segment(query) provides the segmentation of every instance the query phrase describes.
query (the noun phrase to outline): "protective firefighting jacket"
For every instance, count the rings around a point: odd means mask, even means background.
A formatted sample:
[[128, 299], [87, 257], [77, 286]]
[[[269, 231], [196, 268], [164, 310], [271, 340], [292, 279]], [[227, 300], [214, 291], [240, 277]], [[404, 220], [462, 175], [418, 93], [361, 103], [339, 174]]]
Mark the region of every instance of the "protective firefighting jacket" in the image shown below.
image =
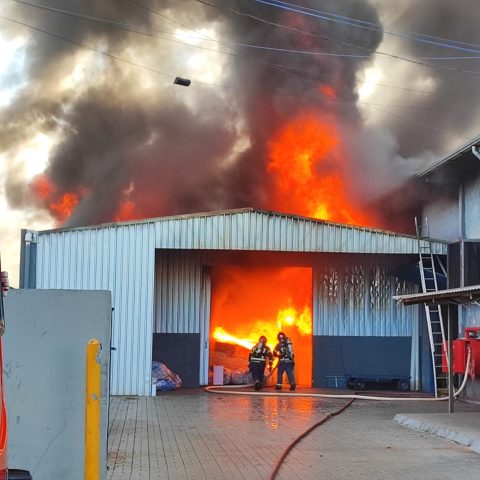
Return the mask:
[[278, 343], [275, 348], [273, 354], [276, 357], [278, 357], [280, 362], [294, 362], [294, 355], [292, 342], [289, 338], [285, 338], [283, 341]]
[[252, 349], [249, 355], [249, 362], [258, 363], [265, 363], [268, 358], [269, 364], [272, 365], [273, 361], [273, 356], [270, 348], [266, 345], [259, 342]]

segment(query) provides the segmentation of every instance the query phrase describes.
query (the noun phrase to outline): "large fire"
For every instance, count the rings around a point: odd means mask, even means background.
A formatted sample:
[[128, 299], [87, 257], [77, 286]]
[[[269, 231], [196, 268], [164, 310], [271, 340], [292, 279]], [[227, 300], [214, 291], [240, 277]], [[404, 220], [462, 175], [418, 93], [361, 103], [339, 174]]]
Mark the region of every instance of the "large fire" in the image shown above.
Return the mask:
[[261, 335], [265, 335], [272, 351], [276, 344], [278, 331], [284, 331], [292, 340], [295, 352], [297, 380], [299, 384], [311, 385], [312, 357], [311, 269], [303, 268], [264, 268], [216, 267], [212, 273], [211, 331], [212, 341], [210, 356], [210, 365], [220, 364], [232, 369], [246, 370], [249, 351], [258, 340]]
[[[357, 225], [372, 225], [372, 219], [359, 208], [352, 199], [346, 178], [348, 171], [347, 159], [342, 143], [339, 131], [333, 118], [328, 115], [324, 118], [312, 113], [303, 113], [282, 127], [270, 141], [268, 169], [273, 178], [274, 190], [270, 195], [273, 209], [322, 219]], [[334, 90], [324, 88], [325, 95], [330, 96], [336, 95]]]

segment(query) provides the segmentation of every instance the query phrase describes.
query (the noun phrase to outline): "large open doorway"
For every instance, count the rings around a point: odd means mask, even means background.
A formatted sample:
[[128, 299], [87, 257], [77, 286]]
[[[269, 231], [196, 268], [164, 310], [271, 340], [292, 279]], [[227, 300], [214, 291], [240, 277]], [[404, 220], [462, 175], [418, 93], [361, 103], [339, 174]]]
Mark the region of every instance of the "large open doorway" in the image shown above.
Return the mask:
[[253, 345], [257, 342], [260, 335], [265, 335], [272, 350], [277, 342], [277, 333], [282, 330], [292, 340], [295, 353], [295, 371], [297, 384], [311, 387], [312, 381], [312, 269], [302, 267], [274, 268], [215, 266], [212, 270], [212, 279], [209, 366], [222, 365], [229, 370], [246, 371], [248, 364], [248, 354]]

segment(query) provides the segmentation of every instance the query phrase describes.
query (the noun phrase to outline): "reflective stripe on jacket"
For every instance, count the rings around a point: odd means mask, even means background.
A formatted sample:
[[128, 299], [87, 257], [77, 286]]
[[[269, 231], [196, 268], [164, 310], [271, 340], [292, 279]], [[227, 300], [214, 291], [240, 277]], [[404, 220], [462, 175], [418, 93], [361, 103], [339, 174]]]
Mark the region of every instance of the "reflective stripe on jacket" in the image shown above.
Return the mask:
[[265, 363], [268, 358], [270, 365], [273, 361], [273, 356], [271, 351], [269, 347], [265, 345], [261, 346], [257, 343], [252, 349], [249, 356], [249, 362], [259, 363], [264, 361]]
[[293, 346], [289, 338], [287, 338], [282, 342], [278, 343], [273, 352], [274, 356], [279, 358], [279, 362], [294, 362], [294, 357]]

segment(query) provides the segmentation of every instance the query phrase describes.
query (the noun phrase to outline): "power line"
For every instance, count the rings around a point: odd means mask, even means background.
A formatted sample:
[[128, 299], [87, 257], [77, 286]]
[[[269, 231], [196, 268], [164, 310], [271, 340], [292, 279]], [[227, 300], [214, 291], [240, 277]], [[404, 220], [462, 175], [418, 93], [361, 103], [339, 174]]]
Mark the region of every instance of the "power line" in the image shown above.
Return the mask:
[[[81, 42], [70, 39], [63, 36], [23, 22], [0, 15], [0, 18], [20, 25], [61, 40], [81, 47], [124, 63], [164, 76], [173, 80], [174, 76], [158, 70], [154, 68], [134, 62], [102, 50], [92, 47]], [[191, 85], [198, 85], [221, 88], [231, 89], [249, 92], [270, 96], [282, 96], [295, 98], [299, 98], [311, 101], [318, 101], [320, 98], [307, 95], [302, 95], [291, 92], [283, 92], [279, 91], [275, 92], [267, 91], [259, 89], [251, 89], [232, 85], [207, 83], [207, 82], [194, 81]], [[337, 103], [349, 106], [364, 105], [368, 107], [372, 106], [376, 108], [378, 104], [371, 104], [367, 102], [358, 102], [339, 99], [322, 98], [322, 101]]]
[[[288, 49], [284, 48], [253, 44], [237, 43], [234, 45], [249, 48], [280, 52], [319, 56], [323, 56], [342, 57], [347, 59], [352, 58], [352, 59], [365, 58], [372, 58], [371, 54], [367, 55], [334, 53], [319, 51], [306, 50]], [[476, 60], [480, 59], [480, 56], [445, 56], [441, 57], [418, 57], [417, 60], [462, 60], [471, 59]], [[391, 60], [388, 57], [384, 60]]]
[[[65, 37], [29, 24], [0, 15], [0, 18], [23, 26], [61, 40], [81, 47], [116, 60], [160, 75], [168, 78], [173, 79], [172, 75], [162, 72], [157, 69], [143, 65], [95, 48], [74, 40], [69, 39]], [[241, 87], [223, 84], [222, 85], [196, 81], [191, 84], [194, 85], [231, 89], [242, 91], [257, 93], [269, 96], [284, 96], [314, 101], [319, 99], [311, 96], [301, 95], [289, 92], [268, 92], [261, 90], [248, 89]], [[322, 101], [332, 102], [345, 105], [346, 107], [356, 108], [358, 104], [363, 105], [369, 108], [375, 109], [392, 116], [430, 128], [435, 130], [442, 131], [441, 129], [413, 119], [409, 119], [385, 110], [380, 109], [378, 105], [365, 102], [359, 102], [335, 99], [323, 98]]]
[[0, 15], [0, 18], [23, 26], [54, 37], [69, 43], [74, 44], [83, 48], [90, 50], [99, 54], [104, 55], [113, 59], [119, 61], [141, 68], [148, 70], [152, 72], [169, 78], [173, 80], [174, 77], [170, 74], [167, 74], [156, 69], [143, 65], [139, 64], [104, 51], [95, 48], [74, 40], [69, 39], [60, 35], [20, 21], [16, 20]]
[[158, 30], [151, 31], [139, 30], [129, 25], [124, 23], [102, 18], [59, 9], [43, 5], [36, 4], [21, 0], [9, 0], [11, 1], [50, 12], [81, 19], [94, 23], [98, 23], [113, 27], [122, 29], [129, 32], [141, 35], [175, 43], [190, 47], [222, 54], [238, 57], [239, 55], [198, 45], [191, 44], [170, 38], [166, 38], [159, 34], [169, 35], [174, 37], [177, 35], [173, 32]]
[[[358, 83], [371, 85], [388, 88], [396, 89], [406, 91], [428, 95], [434, 95], [436, 92], [415, 89], [406, 87], [395, 86], [373, 82], [354, 79], [353, 82]], [[278, 65], [286, 68], [293, 69], [305, 73], [314, 74], [318, 73], [310, 70], [307, 70], [291, 66], [285, 65]]]
[[[257, 3], [268, 5], [314, 17], [320, 19], [343, 24], [355, 27], [379, 32], [420, 42], [471, 53], [480, 53], [480, 46], [473, 44], [467, 44], [463, 42], [459, 42], [439, 37], [411, 32], [393, 31], [385, 30], [382, 26], [372, 22], [368, 22], [345, 16], [334, 14], [320, 10], [306, 7], [280, 0], [256, 0]], [[467, 45], [477, 47], [476, 51], [459, 45]], [[441, 40], [441, 42], [434, 41]]]
[[[12, 0], [14, 2], [56, 13], [77, 18], [96, 23], [105, 24], [112, 27], [123, 29], [129, 32], [168, 41], [189, 47], [245, 59], [250, 58], [242, 53], [234, 53], [191, 44], [157, 35], [159, 33], [176, 36], [174, 32], [167, 32], [160, 30], [154, 30], [153, 33], [137, 29], [123, 23], [101, 18], [63, 10], [32, 3], [22, 0]], [[355, 79], [355, 83], [367, 83], [386, 88], [393, 88], [414, 91], [424, 94], [429, 92], [413, 89], [407, 89], [400, 87], [391, 86], [384, 84], [376, 84]], [[174, 20], [149, 8], [131, 0], [134, 3], [167, 19], [193, 31], [194, 30], [180, 22]], [[275, 64], [269, 64], [269, 65], [281, 67], [281, 72], [284, 69], [295, 69], [295, 67], [288, 67]], [[197, 38], [199, 34], [205, 38], [203, 34], [196, 32]], [[209, 39], [218, 43], [223, 43], [213, 39]]]
[[[92, 22], [97, 22], [106, 24], [112, 26], [122, 28], [130, 32], [152, 37], [159, 38], [177, 43], [180, 43], [195, 48], [200, 48], [206, 50], [210, 50], [219, 53], [231, 54], [229, 53], [210, 49], [206, 47], [202, 47], [188, 44], [174, 40], [162, 38], [150, 32], [147, 32], [134, 29], [128, 25], [123, 23], [86, 15], [33, 3], [22, 0], [10, 0], [17, 3], [44, 10], [69, 16], [80, 18]], [[233, 47], [226, 43], [219, 41], [219, 43], [236, 52], [238, 56], [251, 59], [266, 66], [298, 79], [302, 79], [296, 74], [275, 66], [259, 58], [249, 54], [245, 54], [237, 50]], [[176, 23], [181, 25], [193, 31], [191, 28], [172, 19]], [[147, 7], [144, 7], [155, 13], [157, 13]], [[167, 18], [169, 18], [162, 14], [158, 14]]]
[[234, 9], [224, 7], [210, 3], [204, 0], [195, 0], [195, 1], [204, 5], [223, 10], [233, 14], [243, 16], [275, 27], [284, 29], [312, 37], [334, 42], [344, 46], [350, 47], [375, 54], [389, 57], [410, 63], [440, 70], [462, 73], [480, 78], [480, 72], [463, 69], [454, 67], [450, 67], [442, 65], [433, 64], [389, 53], [371, 49], [323, 35], [307, 32], [303, 30], [263, 19], [254, 15], [238, 11]]

